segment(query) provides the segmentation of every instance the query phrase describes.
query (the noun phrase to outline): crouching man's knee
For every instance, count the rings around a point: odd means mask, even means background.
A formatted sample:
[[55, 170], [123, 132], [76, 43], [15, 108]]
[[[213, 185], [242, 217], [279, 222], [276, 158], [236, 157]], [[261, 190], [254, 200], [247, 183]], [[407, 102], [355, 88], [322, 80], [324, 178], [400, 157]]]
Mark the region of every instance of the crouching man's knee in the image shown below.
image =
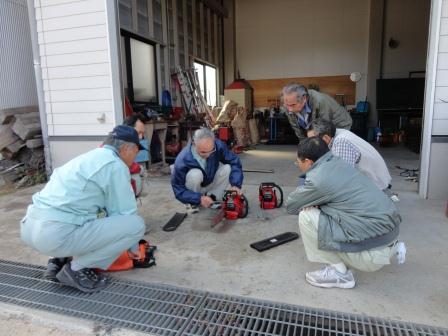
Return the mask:
[[199, 169], [194, 168], [194, 169], [189, 170], [187, 174], [186, 175], [186, 181], [185, 185], [187, 189], [197, 192], [199, 192], [201, 187], [201, 183], [203, 182], [203, 174], [201, 170]]
[[146, 230], [146, 226], [144, 220], [141, 216], [137, 215], [130, 215], [127, 224], [129, 235], [133, 236], [137, 240], [141, 239], [143, 236]]

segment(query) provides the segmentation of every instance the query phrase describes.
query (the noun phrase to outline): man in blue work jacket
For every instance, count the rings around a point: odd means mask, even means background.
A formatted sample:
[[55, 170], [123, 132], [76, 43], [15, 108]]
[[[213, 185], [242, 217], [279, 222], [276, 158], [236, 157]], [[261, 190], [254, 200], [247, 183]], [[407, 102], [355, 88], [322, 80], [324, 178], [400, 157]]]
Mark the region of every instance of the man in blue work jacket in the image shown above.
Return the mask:
[[[144, 219], [137, 215], [137, 205], [130, 181], [129, 167], [133, 162], [140, 148], [138, 132], [133, 128], [122, 124], [114, 128], [105, 141], [103, 147], [92, 150], [75, 158], [59, 168], [55, 169], [47, 185], [39, 192], [33, 195], [32, 203], [28, 208], [26, 216], [21, 220], [21, 237], [23, 241], [41, 253], [53, 256], [49, 261], [46, 276], [65, 285], [74, 287], [84, 292], [98, 291], [107, 285], [108, 278], [95, 269], [107, 269], [123, 251], [137, 252], [138, 244], [145, 231]], [[70, 262], [68, 257], [72, 257]]]
[[185, 204], [189, 213], [194, 213], [198, 211], [198, 205], [207, 208], [216, 200], [221, 200], [225, 189], [236, 190], [240, 195], [243, 178], [242, 166], [239, 157], [232, 152], [228, 150], [227, 145], [221, 141], [215, 138], [214, 133], [210, 130], [206, 128], [202, 128], [195, 131], [192, 140], [180, 153], [176, 159], [171, 176], [171, 183], [176, 199]]

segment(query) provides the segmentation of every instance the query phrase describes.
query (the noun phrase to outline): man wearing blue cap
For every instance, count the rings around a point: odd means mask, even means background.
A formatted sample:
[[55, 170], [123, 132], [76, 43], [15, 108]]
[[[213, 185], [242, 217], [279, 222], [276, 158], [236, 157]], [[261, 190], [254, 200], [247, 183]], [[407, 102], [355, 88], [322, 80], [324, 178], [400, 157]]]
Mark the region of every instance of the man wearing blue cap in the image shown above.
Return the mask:
[[107, 269], [123, 251], [137, 252], [138, 243], [145, 231], [144, 221], [137, 213], [137, 207], [130, 181], [129, 167], [133, 162], [140, 148], [138, 132], [132, 127], [121, 125], [114, 128], [102, 146], [77, 157], [55, 170], [46, 186], [32, 197], [32, 203], [28, 208], [26, 216], [21, 220], [21, 237], [23, 241], [41, 253], [54, 256], [49, 262], [46, 277], [86, 292], [98, 291], [107, 285], [108, 280], [102, 273], [97, 273], [95, 269]]

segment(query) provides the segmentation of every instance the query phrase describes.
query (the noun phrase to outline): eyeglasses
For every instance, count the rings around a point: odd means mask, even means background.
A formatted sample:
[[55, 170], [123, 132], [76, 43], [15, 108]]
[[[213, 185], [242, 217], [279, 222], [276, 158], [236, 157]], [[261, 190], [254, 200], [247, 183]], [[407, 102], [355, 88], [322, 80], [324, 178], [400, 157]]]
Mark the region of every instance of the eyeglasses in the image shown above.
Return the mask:
[[210, 151], [204, 151], [206, 152], [202, 151], [197, 151], [199, 155], [209, 155], [215, 152], [216, 151], [216, 147], [214, 148]]
[[310, 160], [306, 158], [302, 160], [298, 159], [297, 158], [294, 162], [294, 166], [295, 164], [298, 168], [299, 166], [299, 164], [305, 162], [306, 160]]

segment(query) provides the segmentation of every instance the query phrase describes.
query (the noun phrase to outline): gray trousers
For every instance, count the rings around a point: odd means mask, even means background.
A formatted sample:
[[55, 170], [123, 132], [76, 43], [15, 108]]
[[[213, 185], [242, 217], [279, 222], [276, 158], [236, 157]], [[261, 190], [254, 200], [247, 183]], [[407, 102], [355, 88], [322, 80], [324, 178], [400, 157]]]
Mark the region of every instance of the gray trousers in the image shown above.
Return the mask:
[[117, 258], [121, 253], [131, 248], [135, 247], [143, 236], [145, 231], [145, 224], [143, 218], [137, 215], [123, 215], [107, 217], [86, 222], [82, 225], [54, 221], [42, 220], [28, 215], [21, 221], [21, 237], [24, 242], [38, 251], [49, 256], [60, 257], [67, 257], [72, 256], [76, 263], [84, 268], [94, 268], [107, 269]]
[[212, 183], [205, 187], [200, 187], [204, 177], [202, 171], [199, 169], [192, 169], [187, 173], [186, 178], [186, 188], [195, 192], [204, 193], [214, 194], [217, 198], [217, 200], [221, 200], [223, 195], [224, 190], [226, 190], [229, 184], [229, 178], [231, 170], [231, 166], [228, 164], [224, 164], [219, 167], [215, 175], [214, 179]]

